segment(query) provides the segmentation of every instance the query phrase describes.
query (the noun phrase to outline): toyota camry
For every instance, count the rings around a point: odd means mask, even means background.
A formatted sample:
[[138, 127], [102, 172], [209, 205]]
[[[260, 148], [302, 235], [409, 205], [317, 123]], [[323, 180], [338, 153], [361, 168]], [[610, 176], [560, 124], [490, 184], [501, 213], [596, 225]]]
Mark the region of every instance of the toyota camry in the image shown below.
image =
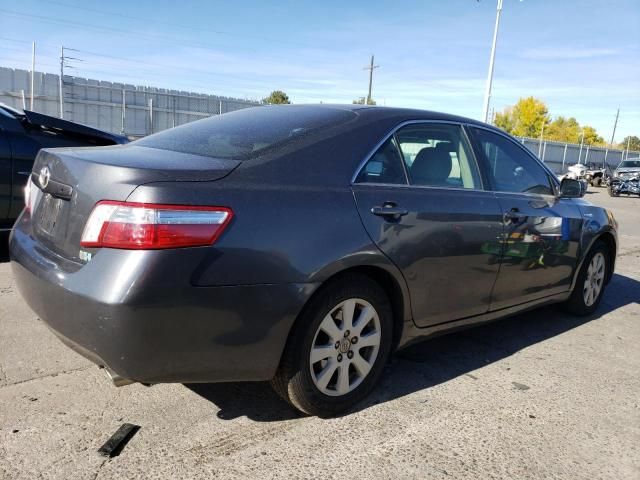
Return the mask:
[[270, 381], [282, 397], [304, 413], [329, 416], [348, 409], [372, 390], [392, 353], [418, 339], [504, 317], [542, 305], [559, 302], [570, 314], [589, 315], [598, 307], [613, 271], [617, 246], [616, 222], [609, 212], [584, 200], [584, 184], [571, 178], [562, 181], [514, 138], [495, 128], [470, 119], [419, 110], [358, 106], [262, 106], [204, 119], [116, 147], [44, 149], [37, 156], [26, 194], [26, 205], [10, 237], [10, 254], [18, 288], [32, 309], [67, 345], [107, 370], [117, 385], [128, 383]]

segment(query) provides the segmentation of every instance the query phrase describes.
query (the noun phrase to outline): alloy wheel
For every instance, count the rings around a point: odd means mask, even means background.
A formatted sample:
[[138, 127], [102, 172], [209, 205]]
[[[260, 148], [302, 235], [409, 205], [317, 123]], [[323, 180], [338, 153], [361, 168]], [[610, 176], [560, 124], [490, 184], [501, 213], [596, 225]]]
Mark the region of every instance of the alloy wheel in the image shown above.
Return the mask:
[[605, 258], [602, 252], [597, 252], [592, 258], [588, 268], [587, 273], [583, 287], [583, 298], [586, 306], [589, 307], [595, 303], [599, 296], [604, 282], [605, 274]]
[[381, 328], [379, 316], [374, 307], [367, 301], [357, 298], [350, 298], [335, 306], [324, 318], [316, 331], [309, 355], [310, 372], [313, 382], [321, 393], [331, 396], [341, 396], [349, 393], [359, 386], [372, 369], [381, 346]]

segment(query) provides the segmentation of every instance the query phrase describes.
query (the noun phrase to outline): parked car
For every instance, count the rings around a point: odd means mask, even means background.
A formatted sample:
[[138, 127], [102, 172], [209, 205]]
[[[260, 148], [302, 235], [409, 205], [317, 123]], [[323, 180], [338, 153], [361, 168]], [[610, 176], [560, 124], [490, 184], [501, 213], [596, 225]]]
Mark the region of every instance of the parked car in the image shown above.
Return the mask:
[[616, 168], [613, 173], [613, 178], [618, 179], [624, 179], [633, 177], [640, 173], [640, 158], [633, 158], [622, 161]]
[[177, 382], [270, 381], [281, 396], [301, 411], [324, 416], [342, 412], [367, 395], [379, 379], [391, 352], [422, 338], [508, 316], [541, 305], [560, 303], [575, 315], [594, 313], [612, 276], [617, 248], [617, 225], [611, 213], [582, 199], [585, 185], [571, 178], [558, 183], [552, 172], [515, 139], [494, 127], [460, 117], [418, 110], [360, 106], [263, 106], [216, 116], [152, 135], [121, 147], [46, 149], [39, 153], [31, 176], [28, 204], [12, 232], [9, 249], [18, 290], [38, 316], [69, 346], [108, 370], [117, 384]]
[[621, 194], [625, 194], [629, 195], [634, 194], [640, 195], [640, 158], [633, 159], [628, 159], [620, 163], [613, 173], [612, 177], [609, 182], [608, 189], [609, 196], [618, 196]]
[[24, 188], [31, 172], [36, 155], [41, 148], [55, 147], [105, 145], [121, 144], [127, 142], [126, 137], [112, 134], [71, 122], [30, 111], [21, 112], [4, 104], [0, 104], [0, 231], [10, 229], [24, 206]]

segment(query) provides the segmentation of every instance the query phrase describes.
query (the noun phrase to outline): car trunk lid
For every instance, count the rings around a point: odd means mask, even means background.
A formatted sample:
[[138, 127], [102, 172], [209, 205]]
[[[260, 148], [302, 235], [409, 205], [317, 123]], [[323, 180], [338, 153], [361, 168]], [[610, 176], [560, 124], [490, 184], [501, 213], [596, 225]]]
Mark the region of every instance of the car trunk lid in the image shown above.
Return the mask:
[[31, 177], [31, 193], [30, 206], [34, 237], [52, 252], [71, 260], [80, 261], [80, 239], [88, 217], [96, 203], [101, 200], [125, 201], [138, 186], [154, 182], [186, 182], [219, 180], [227, 175], [237, 167], [239, 162], [132, 145], [125, 146], [53, 149], [41, 150], [36, 159]]

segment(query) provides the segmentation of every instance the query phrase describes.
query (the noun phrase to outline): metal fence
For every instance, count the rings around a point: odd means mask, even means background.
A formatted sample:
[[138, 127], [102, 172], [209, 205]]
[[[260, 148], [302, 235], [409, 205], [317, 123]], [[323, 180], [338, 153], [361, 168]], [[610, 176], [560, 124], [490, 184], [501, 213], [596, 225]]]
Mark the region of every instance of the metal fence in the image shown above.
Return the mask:
[[577, 163], [586, 164], [592, 164], [596, 166], [609, 166], [612, 170], [623, 160], [627, 158], [631, 158], [640, 156], [640, 152], [636, 151], [630, 151], [601, 147], [595, 147], [588, 145], [572, 144], [528, 138], [520, 138], [521, 142], [551, 168], [555, 172], [559, 174], [565, 173], [569, 166]]
[[260, 102], [227, 97], [96, 80], [64, 75], [61, 86], [59, 75], [37, 72], [34, 77], [34, 96], [32, 109], [30, 94], [31, 71], [0, 67], [0, 101], [16, 108], [25, 108], [45, 114], [59, 117], [114, 133], [120, 133], [136, 137], [146, 135], [202, 118], [253, 106], [260, 105]]

